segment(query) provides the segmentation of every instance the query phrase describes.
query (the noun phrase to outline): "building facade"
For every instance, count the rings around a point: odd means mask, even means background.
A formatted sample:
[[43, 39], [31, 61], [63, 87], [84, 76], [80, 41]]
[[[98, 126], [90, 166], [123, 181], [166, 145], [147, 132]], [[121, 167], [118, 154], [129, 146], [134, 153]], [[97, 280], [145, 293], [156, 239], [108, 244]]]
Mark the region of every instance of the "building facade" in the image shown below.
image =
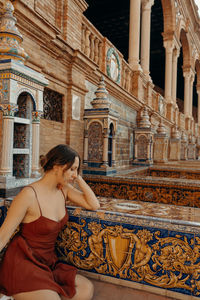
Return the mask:
[[153, 163], [164, 163], [170, 161], [195, 160], [200, 157], [200, 142], [199, 138], [200, 126], [200, 21], [197, 7], [193, 1], [173, 0], [129, 0], [116, 2], [114, 8], [112, 1], [58, 0], [16, 0], [14, 1], [0, 1], [1, 5], [0, 73], [1, 93], [0, 105], [2, 112], [0, 116], [0, 148], [1, 156], [0, 175], [1, 189], [10, 189], [22, 185], [39, 176], [39, 155], [44, 154], [53, 146], [60, 143], [67, 143], [79, 152], [83, 161], [83, 173], [88, 174], [113, 174], [122, 168], [135, 164], [149, 165]]

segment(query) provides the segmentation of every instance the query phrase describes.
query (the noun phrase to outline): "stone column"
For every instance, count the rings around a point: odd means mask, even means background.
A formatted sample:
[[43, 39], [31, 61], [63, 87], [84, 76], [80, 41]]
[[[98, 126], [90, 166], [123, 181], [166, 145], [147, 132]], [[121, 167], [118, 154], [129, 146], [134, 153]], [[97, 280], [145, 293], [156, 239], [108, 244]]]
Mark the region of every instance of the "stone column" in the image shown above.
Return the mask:
[[197, 115], [198, 119], [198, 124], [200, 127], [200, 86], [197, 86], [198, 101], [198, 117]]
[[130, 67], [136, 70], [140, 69], [139, 64], [139, 58], [140, 38], [140, 14], [141, 4], [141, 0], [130, 0], [130, 10], [129, 29], [129, 58], [128, 60]]
[[42, 113], [39, 111], [33, 111], [32, 114], [32, 162], [31, 177], [36, 178], [41, 176], [40, 172], [39, 159], [39, 154], [40, 136], [40, 118]]
[[184, 113], [186, 117], [189, 117], [190, 115], [190, 79], [191, 73], [190, 75], [190, 70], [186, 70], [184, 71], [183, 69], [184, 83]]
[[172, 100], [175, 105], [176, 103], [177, 87], [177, 61], [179, 56], [180, 50], [179, 51], [176, 47], [176, 50], [175, 48], [173, 52], [172, 65]]
[[107, 129], [104, 133], [103, 146], [103, 163], [102, 167], [107, 167], [108, 165], [108, 134]]
[[193, 71], [191, 72], [190, 81], [190, 93], [189, 108], [189, 113], [192, 118], [193, 116], [193, 86], [195, 75]]
[[4, 176], [8, 176], [12, 177], [13, 175], [13, 146], [14, 126], [14, 113], [18, 110], [18, 106], [15, 104], [9, 104], [5, 103], [7, 104], [0, 104], [0, 108], [3, 112], [3, 128], [2, 149], [2, 153], [0, 169], [0, 175]]
[[112, 167], [115, 167], [116, 163], [116, 141], [115, 134], [113, 134], [112, 141]]
[[88, 161], [88, 130], [85, 130], [84, 133], [84, 153], [83, 164], [86, 165], [87, 165]]
[[141, 66], [145, 75], [148, 76], [149, 76], [149, 68], [150, 50], [150, 40], [151, 20], [151, 8], [154, 3], [154, 0], [142, 0], [142, 12], [141, 39]]
[[168, 103], [172, 103], [172, 56], [174, 45], [174, 44], [173, 40], [166, 40], [165, 42], [164, 40], [165, 54], [165, 98]]

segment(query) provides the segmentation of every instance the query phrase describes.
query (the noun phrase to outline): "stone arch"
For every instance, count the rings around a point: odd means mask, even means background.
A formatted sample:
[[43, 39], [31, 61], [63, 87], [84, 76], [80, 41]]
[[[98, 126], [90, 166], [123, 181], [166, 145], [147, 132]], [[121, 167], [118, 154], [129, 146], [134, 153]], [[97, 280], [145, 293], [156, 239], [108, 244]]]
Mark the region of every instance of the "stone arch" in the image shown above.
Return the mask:
[[197, 84], [200, 88], [200, 60], [198, 59], [196, 59], [195, 64], [195, 68], [197, 76]]
[[186, 67], [190, 66], [191, 62], [191, 53], [190, 44], [189, 42], [187, 33], [182, 29], [180, 33], [180, 39], [183, 51], [183, 67]]
[[110, 120], [109, 123], [109, 129], [111, 124], [112, 124], [113, 128], [113, 134], [117, 133], [116, 132], [117, 126], [116, 122], [113, 122], [113, 120]]
[[175, 31], [176, 21], [176, 14], [175, 9], [174, 0], [161, 0], [163, 10], [164, 26], [164, 31], [165, 33], [169, 32], [173, 32]]
[[181, 17], [180, 19], [179, 17], [178, 23], [176, 29], [176, 34], [179, 41], [180, 39], [181, 32], [183, 29], [186, 33], [187, 30], [186, 29], [186, 24], [185, 20]]
[[88, 130], [90, 126], [93, 122], [97, 122], [101, 125], [102, 129], [103, 132], [103, 124], [101, 120], [97, 119], [92, 119], [94, 120], [90, 120], [87, 125], [87, 130]]
[[15, 102], [16, 103], [17, 103], [19, 96], [23, 93], [27, 93], [31, 98], [33, 106], [33, 110], [36, 110], [37, 108], [36, 101], [34, 96], [31, 90], [29, 89], [23, 88], [19, 90], [16, 95]]

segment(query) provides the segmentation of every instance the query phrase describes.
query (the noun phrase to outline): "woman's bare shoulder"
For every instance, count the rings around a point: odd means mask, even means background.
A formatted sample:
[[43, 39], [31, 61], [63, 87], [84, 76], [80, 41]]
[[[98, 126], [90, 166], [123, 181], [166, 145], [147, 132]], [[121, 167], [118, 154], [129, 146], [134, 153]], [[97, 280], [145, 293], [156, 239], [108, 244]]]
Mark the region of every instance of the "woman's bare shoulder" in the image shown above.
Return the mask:
[[13, 201], [16, 202], [22, 202], [27, 201], [25, 202], [31, 204], [35, 197], [35, 193], [33, 188], [30, 186], [26, 186], [24, 187], [23, 187], [19, 193], [14, 197]]

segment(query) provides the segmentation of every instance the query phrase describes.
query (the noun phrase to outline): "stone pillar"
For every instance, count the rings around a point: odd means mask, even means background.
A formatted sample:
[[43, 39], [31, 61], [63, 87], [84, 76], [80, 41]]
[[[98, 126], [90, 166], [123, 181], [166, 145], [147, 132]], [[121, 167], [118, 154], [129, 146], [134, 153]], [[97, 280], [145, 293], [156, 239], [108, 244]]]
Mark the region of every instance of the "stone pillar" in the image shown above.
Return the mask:
[[184, 111], [185, 117], [189, 117], [190, 115], [190, 77], [191, 75], [190, 70], [183, 70], [184, 82]]
[[181, 143], [180, 134], [177, 129], [177, 126], [176, 126], [172, 129], [172, 133], [169, 146], [169, 160], [175, 161], [179, 161], [181, 157]]
[[189, 138], [188, 149], [188, 155], [187, 153], [188, 157], [188, 160], [195, 160], [196, 158], [196, 142], [195, 137], [191, 135]]
[[184, 131], [182, 132], [181, 141], [181, 155], [180, 159], [183, 160], [187, 160], [187, 156], [188, 158], [187, 154], [188, 144], [188, 140], [186, 135]]
[[103, 163], [102, 167], [107, 167], [108, 165], [108, 134], [107, 129], [104, 133], [103, 146]]
[[115, 134], [113, 134], [112, 141], [112, 167], [115, 167], [116, 165], [116, 141]]
[[198, 117], [197, 115], [198, 119], [198, 124], [200, 127], [200, 86], [197, 86], [198, 101]]
[[40, 142], [39, 144], [40, 138], [40, 118], [42, 113], [39, 111], [33, 111], [32, 114], [32, 162], [31, 177], [33, 178], [37, 178], [41, 176], [40, 172], [39, 157], [39, 150]]
[[141, 0], [130, 0], [130, 10], [129, 29], [129, 58], [128, 60], [130, 67], [136, 70], [140, 69], [139, 64], [139, 58], [140, 38], [140, 16], [141, 4]]
[[165, 54], [165, 98], [168, 103], [172, 103], [172, 56], [174, 45], [173, 40], [166, 40], [165, 42], [164, 40]]
[[177, 87], [177, 62], [179, 55], [180, 51], [176, 48], [176, 50], [175, 48], [173, 52], [172, 65], [172, 100], [175, 105], [176, 103]]
[[5, 103], [7, 104], [0, 104], [0, 108], [3, 112], [3, 130], [2, 149], [2, 153], [0, 169], [0, 175], [12, 177], [13, 175], [13, 144], [14, 124], [14, 114], [17, 110], [18, 105], [14, 104], [9, 104]]
[[157, 130], [157, 134], [154, 135], [154, 145], [153, 160], [154, 162], [159, 163], [167, 162], [168, 160], [168, 135], [166, 131], [166, 129], [162, 122], [160, 122], [160, 123]]
[[195, 75], [193, 71], [191, 72], [190, 81], [190, 93], [189, 108], [189, 113], [192, 118], [193, 116], [193, 86]]
[[154, 0], [142, 0], [142, 12], [141, 39], [141, 66], [145, 75], [148, 76], [149, 76], [149, 68], [150, 50], [150, 40], [151, 20], [151, 8], [154, 3]]
[[87, 165], [88, 161], [88, 130], [85, 130], [84, 135], [84, 153], [83, 164], [86, 165]]

